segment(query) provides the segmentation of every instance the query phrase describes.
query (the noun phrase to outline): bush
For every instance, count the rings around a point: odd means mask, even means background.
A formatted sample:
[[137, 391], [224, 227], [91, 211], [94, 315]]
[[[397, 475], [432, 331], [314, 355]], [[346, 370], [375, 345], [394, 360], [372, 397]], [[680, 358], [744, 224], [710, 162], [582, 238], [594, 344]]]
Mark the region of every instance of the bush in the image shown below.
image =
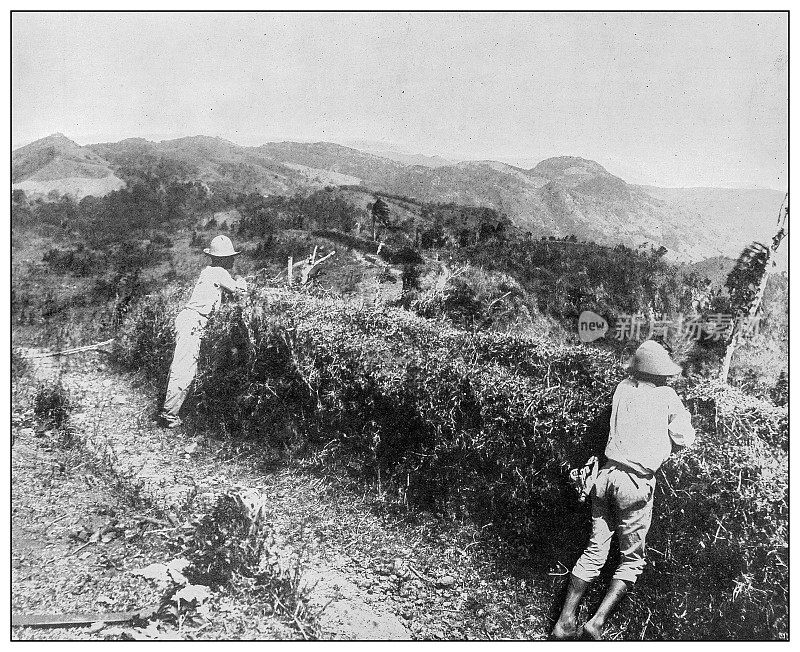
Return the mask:
[[30, 364], [27, 359], [22, 356], [18, 349], [12, 347], [11, 356], [11, 376], [12, 382], [21, 379], [28, 373]]
[[126, 367], [143, 370], [148, 374], [154, 383], [165, 386], [174, 350], [175, 339], [174, 320], [181, 307], [177, 293], [173, 291], [144, 297], [129, 307], [116, 336], [112, 350], [112, 358], [118, 363]]
[[[566, 470], [604, 448], [611, 394], [623, 374], [612, 353], [587, 346], [562, 346], [530, 337], [494, 332], [471, 334], [425, 320], [397, 308], [360, 309], [341, 301], [276, 291], [252, 292], [248, 305], [225, 307], [212, 318], [202, 349], [196, 403], [205, 420], [232, 434], [260, 438], [273, 445], [286, 423], [299, 425], [309, 445], [323, 446], [355, 461], [369, 480], [379, 474], [386, 489], [409, 503], [494, 524], [508, 538], [524, 543], [543, 562], [573, 563], [585, 541], [589, 523], [587, 508], [578, 506], [566, 482]], [[621, 615], [631, 636], [644, 633], [650, 638], [772, 638], [786, 634], [786, 552], [787, 501], [786, 410], [751, 399], [736, 390], [701, 385], [688, 390], [687, 397], [699, 430], [698, 447], [668, 462], [659, 477], [651, 541], [651, 565]], [[168, 365], [170, 340], [158, 335], [174, 310], [166, 297], [152, 297], [131, 316], [126, 343], [129, 364]], [[156, 328], [136, 324], [137, 318], [163, 325]]]
[[770, 392], [770, 398], [775, 405], [783, 407], [788, 405], [788, 375], [786, 371], [781, 371], [775, 385]]
[[65, 251], [53, 248], [44, 254], [43, 260], [52, 270], [58, 273], [69, 273], [79, 276], [87, 276], [96, 273], [101, 264], [100, 256], [97, 252], [89, 251], [80, 246], [73, 250]]
[[35, 416], [41, 428], [60, 430], [66, 426], [72, 406], [67, 392], [59, 380], [56, 384], [48, 385], [40, 385], [34, 397], [33, 408]]
[[704, 384], [691, 389], [687, 397], [700, 436], [694, 449], [669, 460], [658, 477], [653, 524], [648, 539], [650, 563], [632, 598], [633, 620], [641, 625], [652, 612], [647, 638], [682, 639], [770, 639], [788, 636], [788, 468], [786, 411], [748, 397], [736, 389]]
[[444, 317], [455, 325], [470, 330], [505, 329], [523, 323], [530, 323], [532, 315], [538, 312], [533, 302], [515, 279], [505, 273], [489, 271], [466, 265], [451, 271], [446, 269], [443, 273], [438, 273], [425, 279], [424, 289], [407, 301], [411, 310], [422, 316], [430, 318]]
[[306, 636], [302, 623], [315, 635], [316, 631], [315, 615], [309, 609], [309, 585], [303, 580], [301, 561], [299, 555], [288, 555], [277, 546], [263, 497], [255, 492], [246, 490], [225, 493], [218, 496], [210, 512], [200, 518], [194, 533], [180, 553], [189, 558], [189, 565], [183, 570], [191, 582], [214, 587], [229, 586], [238, 592], [247, 589], [251, 597], [293, 626], [298, 625]]

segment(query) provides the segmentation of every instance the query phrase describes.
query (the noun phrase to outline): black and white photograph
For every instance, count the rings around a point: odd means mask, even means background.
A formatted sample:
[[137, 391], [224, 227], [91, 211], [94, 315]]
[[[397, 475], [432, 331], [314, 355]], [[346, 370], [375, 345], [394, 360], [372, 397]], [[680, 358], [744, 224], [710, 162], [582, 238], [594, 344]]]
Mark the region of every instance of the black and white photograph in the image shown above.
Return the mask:
[[789, 641], [789, 11], [453, 11], [10, 11], [9, 558], [10, 641], [574, 641]]

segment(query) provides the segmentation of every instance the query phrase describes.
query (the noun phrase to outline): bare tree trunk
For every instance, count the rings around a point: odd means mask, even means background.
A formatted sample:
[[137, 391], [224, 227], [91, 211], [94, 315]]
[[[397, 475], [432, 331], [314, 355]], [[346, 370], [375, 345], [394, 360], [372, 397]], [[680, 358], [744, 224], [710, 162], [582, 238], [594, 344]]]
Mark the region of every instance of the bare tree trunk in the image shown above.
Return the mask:
[[735, 344], [732, 340], [727, 347], [721, 370], [720, 377], [721, 382], [727, 384], [729, 372], [733, 354], [738, 347], [738, 343]]

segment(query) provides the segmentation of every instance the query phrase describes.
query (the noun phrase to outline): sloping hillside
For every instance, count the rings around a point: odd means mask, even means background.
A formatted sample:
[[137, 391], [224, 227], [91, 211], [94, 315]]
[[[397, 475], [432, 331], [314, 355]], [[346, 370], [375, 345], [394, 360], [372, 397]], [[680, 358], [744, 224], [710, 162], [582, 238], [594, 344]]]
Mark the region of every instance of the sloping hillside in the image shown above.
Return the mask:
[[530, 232], [532, 236], [569, 236], [608, 245], [667, 247], [670, 259], [694, 261], [719, 255], [734, 256], [753, 239], [763, 240], [777, 213], [782, 195], [774, 191], [711, 189], [669, 189], [630, 185], [594, 161], [572, 156], [550, 158], [527, 170], [496, 161], [472, 161], [443, 165], [412, 165], [332, 143], [275, 142], [255, 147], [243, 147], [224, 139], [199, 136], [156, 142], [136, 138], [81, 147], [61, 135], [46, 138], [13, 152], [13, 185], [32, 193], [62, 188], [75, 195], [103, 194], [138, 174], [166, 174], [186, 180], [202, 181], [214, 192], [225, 196], [245, 192], [286, 195], [333, 186], [361, 186], [370, 190], [415, 198], [420, 201], [490, 207], [506, 214], [521, 232]]
[[[721, 250], [728, 256], [736, 258], [747, 243], [755, 241], [768, 245], [777, 228], [777, 219], [785, 192], [768, 189], [688, 188], [661, 188], [649, 186], [640, 187], [650, 195], [673, 205], [684, 212], [689, 220], [696, 219], [710, 220], [717, 224], [724, 230], [725, 236]], [[788, 247], [785, 242], [778, 250], [776, 258], [778, 269], [783, 270], [788, 269]]]
[[102, 196], [112, 191], [124, 187], [125, 183], [115, 175], [108, 161], [88, 148], [80, 146], [62, 134], [54, 134], [18, 149], [12, 153], [12, 189], [20, 189], [30, 196], [45, 195], [54, 190], [61, 194], [67, 194], [80, 198], [87, 195]]

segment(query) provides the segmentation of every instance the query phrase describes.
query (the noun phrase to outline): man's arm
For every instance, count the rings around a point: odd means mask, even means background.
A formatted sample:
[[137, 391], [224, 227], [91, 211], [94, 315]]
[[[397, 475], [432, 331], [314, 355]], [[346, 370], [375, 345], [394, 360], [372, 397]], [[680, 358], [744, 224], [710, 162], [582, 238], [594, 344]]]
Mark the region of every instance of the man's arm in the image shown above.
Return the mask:
[[691, 423], [691, 415], [675, 392], [671, 398], [669, 408], [669, 433], [672, 443], [672, 453], [675, 453], [685, 448], [691, 447], [695, 441], [695, 430]]
[[231, 293], [244, 293], [247, 289], [247, 285], [245, 280], [241, 277], [233, 278], [227, 270], [222, 270], [217, 280], [220, 287], [224, 290]]

